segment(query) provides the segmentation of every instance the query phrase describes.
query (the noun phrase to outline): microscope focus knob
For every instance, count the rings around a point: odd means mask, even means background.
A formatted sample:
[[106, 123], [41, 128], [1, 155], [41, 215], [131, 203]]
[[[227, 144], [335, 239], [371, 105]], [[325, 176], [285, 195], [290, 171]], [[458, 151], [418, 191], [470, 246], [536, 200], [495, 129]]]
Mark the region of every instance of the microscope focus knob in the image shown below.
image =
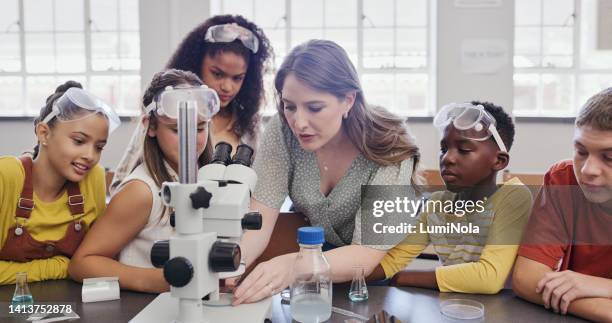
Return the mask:
[[245, 230], [260, 230], [262, 226], [262, 217], [261, 213], [257, 212], [250, 212], [246, 214], [245, 215], [241, 221], [242, 229]]
[[193, 267], [191, 263], [187, 258], [183, 257], [177, 257], [173, 258], [166, 262], [163, 269], [164, 277], [169, 284], [175, 287], [182, 287], [188, 284], [191, 280], [194, 272]]
[[150, 257], [151, 262], [155, 268], [162, 268], [169, 258], [170, 254], [169, 240], [159, 240], [154, 243], [151, 250]]
[[212, 197], [212, 194], [202, 187], [198, 187], [194, 192], [190, 194], [190, 198], [192, 202], [192, 207], [195, 209], [204, 208], [208, 208], [210, 205], [210, 201]]
[[230, 272], [238, 270], [240, 263], [241, 257], [241, 253], [239, 245], [234, 243], [216, 241], [213, 245], [210, 252], [209, 257], [209, 262], [212, 272]]

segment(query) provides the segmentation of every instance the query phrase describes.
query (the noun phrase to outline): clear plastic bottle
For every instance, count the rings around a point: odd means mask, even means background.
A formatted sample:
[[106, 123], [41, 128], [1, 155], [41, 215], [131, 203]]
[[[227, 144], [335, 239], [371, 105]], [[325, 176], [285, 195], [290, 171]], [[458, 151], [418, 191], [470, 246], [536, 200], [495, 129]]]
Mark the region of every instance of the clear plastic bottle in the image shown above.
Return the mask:
[[300, 250], [297, 256], [294, 266], [294, 273], [295, 277], [291, 285], [291, 298], [290, 305], [292, 318], [297, 321], [303, 323], [314, 323], [323, 322], [329, 319], [331, 315], [332, 305], [332, 286], [330, 265], [322, 254], [322, 247], [324, 240], [324, 230], [320, 227], [303, 227], [298, 229], [298, 242], [300, 246]]

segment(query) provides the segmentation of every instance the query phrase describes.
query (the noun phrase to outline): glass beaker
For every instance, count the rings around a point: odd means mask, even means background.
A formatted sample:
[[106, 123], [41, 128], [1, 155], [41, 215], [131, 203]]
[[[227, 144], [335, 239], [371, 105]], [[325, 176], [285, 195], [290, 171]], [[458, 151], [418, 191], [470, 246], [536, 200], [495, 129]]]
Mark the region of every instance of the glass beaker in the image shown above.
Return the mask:
[[27, 272], [20, 272], [16, 274], [16, 286], [14, 294], [12, 300], [12, 305], [33, 305], [33, 298], [28, 286], [27, 279]]
[[350, 300], [354, 302], [359, 302], [364, 301], [368, 299], [368, 293], [367, 286], [365, 280], [365, 268], [361, 266], [354, 266], [353, 269], [353, 277], [348, 295]]

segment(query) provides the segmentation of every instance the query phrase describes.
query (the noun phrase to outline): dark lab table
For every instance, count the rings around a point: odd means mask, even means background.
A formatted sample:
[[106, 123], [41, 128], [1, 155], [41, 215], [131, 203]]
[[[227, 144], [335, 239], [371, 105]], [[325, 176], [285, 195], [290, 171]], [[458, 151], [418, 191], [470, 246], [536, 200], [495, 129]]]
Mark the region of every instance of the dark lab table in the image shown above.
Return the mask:
[[[372, 286], [368, 287], [370, 297], [368, 301], [360, 303], [352, 303], [347, 299], [348, 285], [335, 285], [334, 289], [333, 305], [345, 309], [367, 316], [371, 315], [383, 309], [396, 316], [403, 322], [457, 322], [442, 316], [439, 309], [439, 301], [451, 298], [459, 298], [477, 300], [485, 305], [485, 322], [585, 322], [575, 317], [558, 315], [538, 306], [521, 300], [507, 289], [496, 295], [473, 295], [449, 293], [441, 293], [431, 290], [416, 288], [400, 288], [381, 286]], [[127, 322], [157, 296], [151, 294], [122, 291], [120, 300], [90, 303], [81, 303], [81, 284], [66, 280], [29, 283], [30, 289], [35, 301], [66, 303], [72, 303], [74, 309], [81, 318], [78, 322]], [[290, 322], [290, 305], [281, 305], [280, 296], [276, 295], [273, 300], [272, 322]], [[0, 302], [5, 306], [11, 300], [14, 290], [14, 285], [0, 286]], [[344, 322], [348, 317], [333, 313], [330, 322]], [[24, 322], [24, 319], [2, 316], [0, 322]], [[6, 313], [8, 309], [3, 309], [1, 313]]]

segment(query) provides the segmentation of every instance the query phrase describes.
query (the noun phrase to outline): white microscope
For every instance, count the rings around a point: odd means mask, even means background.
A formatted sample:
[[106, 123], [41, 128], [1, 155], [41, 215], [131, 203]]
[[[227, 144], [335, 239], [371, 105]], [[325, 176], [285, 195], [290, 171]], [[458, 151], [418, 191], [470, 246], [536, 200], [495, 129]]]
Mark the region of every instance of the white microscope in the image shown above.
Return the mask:
[[256, 173], [250, 167], [253, 151], [250, 146], [239, 145], [235, 154], [231, 159], [232, 146], [223, 142], [216, 145], [212, 162], [197, 171], [196, 141], [197, 119], [196, 107], [188, 101], [179, 103], [178, 109], [179, 147], [179, 182], [165, 182], [162, 186], [161, 195], [165, 205], [174, 209], [174, 214], [171, 218], [176, 231], [169, 240], [156, 242], [151, 251], [151, 262], [158, 268], [163, 267], [164, 277], [171, 286], [171, 292], [161, 294], [129, 322], [177, 322], [184, 323], [201, 322], [206, 323], [229, 322], [263, 322], [269, 315], [271, 307], [271, 297], [253, 304], [231, 305], [232, 294], [219, 294], [219, 279], [236, 276], [244, 272], [238, 243], [244, 230], [257, 230], [261, 228], [262, 219], [259, 213], [249, 211], [250, 195], [255, 187], [257, 179]]

